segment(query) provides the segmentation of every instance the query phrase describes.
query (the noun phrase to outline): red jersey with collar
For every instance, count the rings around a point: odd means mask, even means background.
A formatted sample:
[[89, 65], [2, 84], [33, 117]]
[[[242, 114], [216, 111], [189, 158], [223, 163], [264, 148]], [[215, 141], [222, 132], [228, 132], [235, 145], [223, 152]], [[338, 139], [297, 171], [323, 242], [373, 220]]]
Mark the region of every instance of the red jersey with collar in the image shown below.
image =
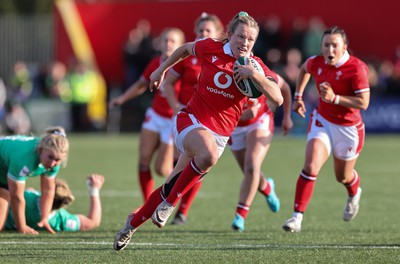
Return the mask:
[[[322, 82], [329, 82], [335, 94], [347, 96], [354, 96], [359, 93], [369, 92], [368, 68], [364, 62], [353, 56], [349, 56], [346, 61], [343, 62], [339, 65], [327, 65], [323, 56], [315, 56], [309, 58], [306, 63], [307, 72], [313, 76], [317, 89]], [[325, 102], [320, 97], [317, 111], [326, 119], [335, 124], [346, 126], [351, 126], [360, 123], [362, 119], [359, 109], [350, 108]]]
[[[155, 91], [154, 97], [152, 103], [152, 107], [155, 112], [161, 116], [168, 118], [172, 118], [173, 114], [173, 111], [169, 104], [165, 95], [165, 92], [161, 89], [159, 89]], [[146, 82], [149, 83], [150, 81], [150, 77], [151, 73], [157, 69], [163, 61], [162, 56], [158, 56], [151, 60], [143, 72], [142, 77], [141, 75], [141, 80]], [[174, 87], [177, 92], [179, 85], [180, 82], [176, 82]]]
[[[209, 38], [195, 41], [193, 53], [203, 61], [202, 70], [199, 77], [198, 86], [194, 93], [185, 110], [193, 115], [205, 126], [216, 133], [225, 136], [229, 136], [235, 128], [242, 113], [243, 106], [250, 99], [242, 94], [236, 86], [233, 79], [233, 65], [236, 60], [233, 56], [228, 43], [224, 45], [222, 42]], [[255, 59], [262, 65], [266, 76], [274, 78], [273, 74], [258, 57], [251, 56]]]
[[194, 91], [197, 86], [199, 74], [200, 74], [202, 65], [200, 59], [194, 56], [189, 56], [182, 61], [175, 65], [170, 69], [170, 73], [172, 73], [175, 77], [179, 78], [181, 82], [179, 92], [177, 96], [178, 101], [183, 105], [187, 105]]

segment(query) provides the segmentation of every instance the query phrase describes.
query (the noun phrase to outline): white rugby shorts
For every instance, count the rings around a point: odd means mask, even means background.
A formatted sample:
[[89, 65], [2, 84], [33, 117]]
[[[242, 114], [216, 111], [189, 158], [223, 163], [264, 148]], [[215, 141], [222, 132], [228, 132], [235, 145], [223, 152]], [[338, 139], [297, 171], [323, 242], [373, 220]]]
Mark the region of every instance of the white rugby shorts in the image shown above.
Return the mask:
[[364, 144], [365, 133], [365, 129], [363, 121], [353, 126], [345, 126], [334, 124], [328, 121], [324, 118], [315, 110], [314, 110], [311, 115], [308, 133], [307, 137], [307, 141], [316, 138], [320, 139], [325, 145], [328, 151], [329, 156], [333, 149], [333, 155], [337, 158], [344, 160], [351, 160], [357, 158], [362, 149]]
[[167, 118], [157, 114], [150, 106], [146, 111], [145, 118], [142, 125], [142, 128], [158, 133], [160, 136], [160, 141], [166, 144], [172, 145], [173, 143], [172, 130], [172, 120], [171, 118]]
[[179, 152], [185, 154], [184, 145], [184, 140], [187, 134], [194, 129], [200, 127], [205, 129], [209, 131], [212, 135], [217, 145], [219, 152], [219, 157], [221, 156], [226, 146], [229, 137], [220, 135], [214, 132], [203, 125], [197, 120], [193, 114], [186, 113], [181, 111], [174, 117], [173, 128], [174, 141], [177, 148]]
[[249, 125], [245, 126], [240, 126], [236, 127], [231, 136], [228, 142], [228, 146], [232, 151], [236, 151], [241, 150], [246, 148], [246, 139], [248, 134], [253, 131], [258, 129], [259, 130], [264, 130], [268, 133], [265, 135], [269, 136], [274, 130], [274, 124], [273, 115], [271, 111], [267, 112], [269, 113], [264, 113], [257, 121]]

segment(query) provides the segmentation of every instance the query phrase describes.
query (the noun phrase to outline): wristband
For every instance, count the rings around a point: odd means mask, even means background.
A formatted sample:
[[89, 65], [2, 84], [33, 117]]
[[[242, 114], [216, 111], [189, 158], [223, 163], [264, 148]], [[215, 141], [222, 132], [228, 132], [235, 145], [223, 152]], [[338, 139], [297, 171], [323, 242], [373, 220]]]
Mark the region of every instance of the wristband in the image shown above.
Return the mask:
[[91, 182], [88, 178], [86, 181], [87, 188], [88, 186], [90, 196], [99, 196], [99, 191], [101, 191], [97, 188], [91, 186]]
[[89, 191], [90, 196], [99, 196], [99, 191], [101, 191], [97, 188], [90, 188]]
[[302, 100], [302, 94], [297, 92], [295, 92], [294, 95], [294, 100], [297, 101]]
[[340, 96], [339, 95], [335, 95], [333, 99], [333, 102], [332, 103], [336, 105], [338, 105], [340, 101]]

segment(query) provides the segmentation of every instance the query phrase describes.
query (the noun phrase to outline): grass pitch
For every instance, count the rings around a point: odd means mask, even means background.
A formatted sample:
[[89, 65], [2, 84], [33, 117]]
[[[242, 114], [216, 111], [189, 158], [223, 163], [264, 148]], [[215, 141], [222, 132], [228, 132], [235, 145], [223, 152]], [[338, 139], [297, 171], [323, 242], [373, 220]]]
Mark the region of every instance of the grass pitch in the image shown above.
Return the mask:
[[[71, 150], [68, 166], [58, 176], [68, 181], [76, 197], [76, 202], [67, 209], [73, 213], [87, 213], [89, 200], [84, 177], [94, 171], [107, 177], [101, 195], [103, 206], [103, 217], [101, 227], [90, 232], [62, 233], [51, 235], [43, 231], [37, 236], [20, 235], [14, 232], [0, 232], [0, 263], [236, 263], [400, 263], [400, 234], [397, 228], [399, 209], [400, 163], [399, 159], [400, 135], [367, 135], [365, 147], [358, 161], [356, 168], [360, 175], [363, 192], [360, 211], [356, 219], [348, 223], [341, 220], [347, 194], [344, 187], [335, 181], [330, 158], [318, 177], [314, 194], [304, 218], [301, 234], [285, 233], [280, 226], [291, 216], [296, 182], [304, 160], [305, 136], [293, 137], [275, 137], [268, 155], [263, 164], [265, 174], [275, 179], [277, 193], [281, 200], [281, 211], [275, 214], [270, 212], [263, 197], [257, 194], [246, 222], [246, 230], [242, 233], [233, 232], [230, 227], [238, 198], [239, 186], [242, 175], [228, 148], [219, 162], [206, 177], [201, 190], [193, 205], [186, 226], [167, 226], [160, 230], [148, 221], [135, 234], [129, 246], [121, 252], [113, 252], [112, 243], [115, 235], [122, 226], [128, 213], [141, 204], [142, 200], [137, 181], [138, 138], [136, 134], [110, 135], [90, 134], [70, 136]], [[38, 188], [38, 179], [30, 179], [28, 185]], [[163, 179], [156, 177], [156, 185], [162, 184]]]

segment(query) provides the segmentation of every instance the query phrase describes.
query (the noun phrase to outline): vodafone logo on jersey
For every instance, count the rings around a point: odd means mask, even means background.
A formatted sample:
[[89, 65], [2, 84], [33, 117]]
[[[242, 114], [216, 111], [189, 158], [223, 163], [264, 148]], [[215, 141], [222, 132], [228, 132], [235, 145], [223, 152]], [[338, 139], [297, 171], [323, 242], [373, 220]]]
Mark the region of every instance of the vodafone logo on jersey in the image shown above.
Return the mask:
[[228, 88], [232, 83], [232, 81], [233, 81], [231, 76], [223, 72], [219, 72], [214, 75], [214, 81], [215, 85], [219, 88], [224, 89]]
[[215, 74], [213, 80], [214, 83], [217, 88], [210, 87], [208, 86], [206, 87], [209, 92], [233, 99], [234, 97], [235, 96], [231, 94], [224, 91], [224, 89], [226, 89], [230, 87], [232, 85], [233, 81], [232, 77], [228, 74], [224, 72], [220, 71]]

